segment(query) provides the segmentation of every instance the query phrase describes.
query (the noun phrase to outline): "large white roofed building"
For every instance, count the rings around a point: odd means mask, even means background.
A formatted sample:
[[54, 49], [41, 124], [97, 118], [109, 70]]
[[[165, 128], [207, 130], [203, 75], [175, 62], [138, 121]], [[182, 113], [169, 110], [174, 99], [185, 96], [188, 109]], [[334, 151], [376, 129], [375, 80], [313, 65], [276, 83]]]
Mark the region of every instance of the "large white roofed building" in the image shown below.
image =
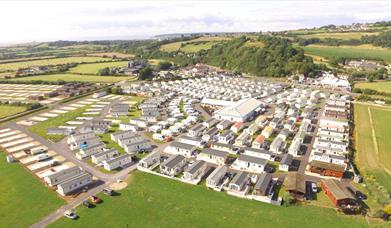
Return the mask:
[[232, 121], [239, 121], [243, 122], [247, 120], [255, 114], [255, 110], [261, 106], [262, 102], [259, 101], [254, 98], [250, 98], [248, 99], [244, 99], [234, 103], [224, 108], [219, 110], [214, 113], [214, 117], [218, 119], [222, 119]]

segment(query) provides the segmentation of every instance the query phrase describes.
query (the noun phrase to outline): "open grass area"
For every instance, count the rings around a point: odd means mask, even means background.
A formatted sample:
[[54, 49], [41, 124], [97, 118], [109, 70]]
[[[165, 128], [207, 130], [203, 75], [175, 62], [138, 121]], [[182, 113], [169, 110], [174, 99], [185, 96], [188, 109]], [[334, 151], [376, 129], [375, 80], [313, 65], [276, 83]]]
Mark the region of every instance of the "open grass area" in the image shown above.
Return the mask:
[[381, 208], [383, 203], [386, 201], [386, 194], [391, 192], [391, 128], [389, 127], [391, 124], [391, 109], [365, 105], [356, 105], [354, 107], [354, 113], [355, 131], [354, 135], [356, 152], [355, 161], [358, 167], [365, 178], [364, 183], [367, 191], [370, 191], [376, 202], [372, 202], [372, 206]]
[[232, 37], [219, 36], [215, 36], [207, 37], [209, 36], [205, 36], [187, 41], [174, 42], [162, 45], [160, 48], [161, 51], [172, 52], [180, 50], [187, 53], [192, 53], [197, 52], [201, 50], [207, 50], [211, 48], [214, 44], [224, 41], [232, 39]]
[[25, 106], [21, 106], [5, 105], [0, 105], [0, 118], [3, 118], [12, 115], [22, 112], [26, 110], [26, 108]]
[[382, 92], [391, 93], [391, 81], [380, 81], [378, 82], [357, 82], [354, 87], [362, 89], [371, 89], [376, 90]]
[[261, 41], [254, 40], [250, 40], [246, 42], [245, 45], [245, 46], [252, 47], [262, 48], [266, 45]]
[[0, 64], [0, 71], [15, 71], [19, 68], [26, 68], [34, 66], [38, 66], [55, 65], [59, 64], [76, 63], [86, 63], [90, 62], [107, 61], [111, 59], [99, 57], [65, 57], [63, 58], [59, 58], [45, 59], [29, 61], [10, 63], [8, 63]]
[[124, 67], [127, 65], [127, 61], [119, 61], [115, 62], [110, 62], [98, 63], [80, 64], [77, 66], [70, 69], [69, 70], [68, 72], [76, 74], [87, 74], [94, 75], [98, 74], [99, 70], [103, 68], [110, 67]]
[[13, 78], [7, 80], [16, 81], [36, 81], [40, 80], [45, 81], [50, 81], [48, 82], [61, 80], [68, 81], [91, 82], [96, 83], [111, 83], [126, 80], [133, 80], [137, 79], [133, 76], [92, 76], [86, 75], [66, 74], [54, 74], [50, 75], [41, 75], [25, 77]]
[[91, 56], [106, 57], [104, 56], [110, 57], [114, 57], [114, 56], [118, 58], [131, 58], [135, 56], [133, 54], [129, 54], [117, 52], [96, 52], [98, 53], [93, 53], [87, 54], [87, 56]]
[[323, 39], [327, 38], [338, 39], [346, 40], [353, 39], [359, 39], [363, 36], [368, 35], [376, 35], [380, 33], [376, 32], [337, 32], [323, 33], [325, 32], [321, 33], [309, 34], [303, 35], [299, 35], [299, 37], [307, 39], [312, 38], [316, 38]]
[[204, 42], [200, 43], [188, 43], [183, 46], [180, 50], [186, 53], [194, 53], [203, 50], [207, 50], [213, 48], [211, 47], [217, 43], [215, 42]]
[[41, 183], [31, 174], [26, 171], [22, 166], [17, 163], [7, 163], [5, 157], [6, 157], [5, 153], [0, 152], [0, 219], [0, 227], [26, 227], [38, 221], [43, 217], [52, 212], [64, 204], [64, 201], [57, 197], [55, 192], [50, 190]]
[[391, 62], [391, 49], [376, 47], [369, 45], [347, 46], [341, 46], [337, 47], [335, 46], [313, 45], [309, 45], [304, 47], [305, 53], [311, 55], [329, 58], [345, 57], [350, 58], [378, 59], [381, 59], [385, 61]]
[[334, 209], [323, 208], [305, 205], [301, 206], [280, 207], [230, 196], [225, 193], [208, 190], [202, 186], [193, 186], [150, 174], [136, 172], [131, 175], [128, 187], [121, 191], [119, 196], [111, 197], [100, 194], [104, 202], [93, 209], [88, 209], [84, 207], [78, 207], [77, 212], [80, 217], [77, 221], [62, 218], [48, 227], [157, 227], [334, 227], [367, 227], [364, 218], [360, 216], [348, 216], [337, 214]]

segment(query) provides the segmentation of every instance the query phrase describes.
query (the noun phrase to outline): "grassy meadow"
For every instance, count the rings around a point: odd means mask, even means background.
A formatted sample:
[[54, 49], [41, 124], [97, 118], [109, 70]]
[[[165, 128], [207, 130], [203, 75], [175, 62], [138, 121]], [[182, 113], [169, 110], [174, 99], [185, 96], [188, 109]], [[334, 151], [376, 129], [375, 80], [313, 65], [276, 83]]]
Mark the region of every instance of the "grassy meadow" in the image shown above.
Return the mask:
[[346, 46], [341, 46], [337, 47], [335, 46], [314, 45], [310, 45], [303, 47], [306, 54], [322, 57], [328, 58], [337, 57], [360, 58], [371, 59], [381, 59], [388, 62], [391, 62], [391, 49], [383, 48], [379, 47], [375, 47], [371, 45]]
[[7, 80], [14, 81], [37, 81], [39, 80], [52, 82], [60, 80], [69, 81], [69, 82], [76, 81], [83, 82], [104, 83], [112, 83], [125, 80], [133, 80], [136, 78], [133, 76], [98, 76], [86, 75], [68, 74], [64, 73], [64, 74], [42, 75], [14, 78], [9, 79]]
[[44, 59], [36, 60], [19, 62], [9, 63], [0, 64], [0, 72], [3, 71], [15, 71], [20, 68], [26, 68], [34, 66], [40, 66], [55, 65], [59, 64], [76, 63], [85, 63], [103, 61], [107, 61], [111, 59], [99, 57], [82, 57], [77, 56], [75, 57], [68, 57], [60, 58]]
[[354, 104], [355, 127], [354, 136], [356, 153], [355, 156], [355, 162], [365, 179], [363, 184], [355, 184], [355, 186], [369, 196], [366, 203], [370, 208], [372, 212], [382, 209], [387, 201], [388, 196], [391, 192], [391, 142], [391, 131], [390, 127], [391, 121], [391, 109], [387, 109], [374, 106], [362, 105]]
[[376, 35], [380, 33], [374, 32], [331, 32], [329, 33], [317, 33], [313, 34], [299, 35], [299, 37], [307, 39], [312, 38], [327, 39], [325, 38], [338, 39], [346, 40], [353, 39], [359, 39], [363, 36], [368, 35]]
[[231, 37], [218, 36], [212, 37], [203, 36], [198, 38], [187, 41], [175, 42], [162, 45], [160, 48], [161, 51], [170, 52], [172, 52], [180, 50], [186, 53], [192, 53], [197, 52], [201, 50], [207, 50], [211, 48], [215, 44], [224, 41], [232, 39]]
[[358, 82], [355, 84], [355, 88], [366, 89], [371, 89], [376, 90], [382, 92], [391, 93], [391, 81], [381, 81], [377, 82]]
[[57, 197], [57, 194], [53, 191], [46, 187], [41, 183], [31, 174], [26, 171], [22, 166], [17, 163], [7, 163], [5, 157], [5, 153], [0, 152], [0, 217], [1, 222], [0, 227], [26, 227], [38, 221], [43, 217], [54, 211], [64, 204], [63, 200]]
[[104, 202], [93, 209], [78, 207], [75, 212], [81, 217], [75, 221], [63, 218], [48, 226], [51, 227], [177, 227], [298, 227], [367, 227], [365, 220], [362, 216], [347, 216], [336, 213], [334, 209], [317, 207], [305, 205], [300, 206], [282, 207], [230, 196], [225, 193], [208, 190], [203, 186], [193, 186], [150, 174], [135, 172], [128, 178], [129, 186], [119, 192], [120, 196], [110, 197], [100, 194]]
[[68, 72], [75, 74], [85, 74], [96, 75], [99, 71], [100, 69], [108, 67], [123, 67], [127, 65], [127, 61], [118, 61], [116, 62], [109, 62], [99, 63], [79, 64], [78, 66], [71, 68], [70, 68]]
[[21, 112], [26, 111], [26, 107], [24, 106], [5, 105], [4, 105], [0, 105], [0, 118], [2, 118], [16, 114]]

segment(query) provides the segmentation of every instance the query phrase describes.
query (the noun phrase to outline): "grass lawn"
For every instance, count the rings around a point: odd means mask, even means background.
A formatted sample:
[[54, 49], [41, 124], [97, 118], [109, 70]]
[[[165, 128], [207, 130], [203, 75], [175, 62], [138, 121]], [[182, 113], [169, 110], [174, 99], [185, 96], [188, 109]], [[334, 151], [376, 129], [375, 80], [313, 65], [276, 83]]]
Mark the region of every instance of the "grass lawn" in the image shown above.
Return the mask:
[[82, 113], [90, 106], [86, 106], [77, 109], [60, 115], [56, 117], [50, 118], [48, 120], [40, 122], [28, 128], [28, 130], [46, 139], [50, 140], [54, 142], [58, 142], [66, 136], [60, 135], [48, 135], [47, 133], [47, 129], [53, 127], [57, 127], [62, 125], [66, 125], [66, 122], [71, 121], [76, 119], [76, 117], [82, 116]]
[[360, 39], [362, 36], [367, 35], [376, 35], [380, 33], [376, 32], [336, 32], [334, 33], [320, 33], [303, 35], [299, 35], [299, 37], [307, 39], [312, 38], [316, 38], [323, 39], [327, 38], [338, 39], [346, 40], [353, 39]]
[[116, 62], [112, 62], [98, 63], [80, 64], [77, 66], [70, 69], [69, 70], [70, 73], [79, 74], [87, 74], [96, 75], [99, 71], [101, 69], [107, 67], [123, 67], [127, 65], [127, 61], [118, 61]]
[[7, 70], [11, 71], [15, 71], [19, 68], [25, 68], [33, 66], [39, 66], [54, 65], [61, 64], [74, 63], [93, 62], [102, 61], [106, 61], [110, 60], [110, 59], [99, 57], [65, 57], [63, 58], [44, 59], [38, 60], [26, 61], [22, 62], [8, 63], [0, 64], [0, 71], [7, 71]]
[[[360, 171], [365, 176], [364, 184], [355, 185], [361, 190], [370, 195], [367, 203], [371, 210], [381, 209], [388, 198], [387, 194], [391, 193], [391, 128], [389, 127], [391, 123], [391, 109], [383, 109], [378, 107], [363, 105], [354, 105], [355, 125], [355, 131], [354, 135], [356, 152], [355, 161]], [[375, 136], [372, 134], [374, 129]]]
[[303, 47], [306, 54], [312, 55], [329, 58], [334, 57], [362, 58], [373, 59], [382, 59], [389, 62], [391, 61], [391, 49], [377, 47], [370, 45], [346, 46], [341, 46], [337, 47], [333, 46], [315, 45], [310, 45]]
[[357, 88], [364, 89], [369, 89], [378, 90], [376, 91], [391, 93], [391, 81], [382, 81], [380, 82], [359, 82], [355, 84], [356, 89]]
[[[212, 37], [203, 36], [198, 38], [187, 41], [183, 41], [170, 43], [160, 46], [160, 50], [162, 51], [171, 52], [178, 51], [179, 49], [184, 52], [189, 53], [197, 52], [201, 50], [207, 50], [211, 48], [214, 44], [224, 41], [232, 39], [231, 37], [218, 36]], [[181, 47], [182, 43], [185, 44], [184, 47]], [[203, 42], [201, 43], [196, 43], [198, 42]]]
[[196, 43], [190, 42], [192, 43], [187, 43], [187, 44], [180, 48], [180, 50], [186, 53], [194, 53], [203, 50], [207, 50], [213, 48], [211, 47], [217, 43], [215, 42], [208, 42]]
[[46, 81], [56, 81], [60, 80], [69, 81], [92, 82], [95, 83], [112, 83], [124, 80], [133, 80], [136, 78], [132, 76], [88, 76], [84, 75], [68, 74], [55, 74], [51, 75], [43, 75], [26, 77], [14, 78], [8, 80], [15, 81], [35, 81], [39, 80]]
[[0, 152], [0, 213], [1, 227], [26, 227], [38, 221], [43, 217], [51, 213], [64, 204], [64, 201], [57, 197], [57, 194], [47, 188], [41, 183], [31, 174], [24, 170], [22, 166], [17, 163], [10, 164], [6, 162], [5, 153]]
[[3, 118], [12, 115], [22, 112], [26, 110], [26, 108], [25, 106], [21, 106], [5, 105], [0, 105], [0, 118]]
[[193, 186], [150, 174], [139, 172], [135, 172], [130, 178], [128, 187], [120, 192], [121, 196], [109, 197], [101, 194], [104, 203], [93, 209], [88, 209], [84, 207], [78, 207], [77, 212], [80, 217], [77, 221], [62, 218], [48, 227], [177, 227], [334, 227], [366, 227], [364, 218], [359, 216], [353, 217], [337, 214], [334, 209], [323, 208], [305, 205], [301, 206], [280, 207], [230, 196], [225, 193], [208, 190], [202, 186]]

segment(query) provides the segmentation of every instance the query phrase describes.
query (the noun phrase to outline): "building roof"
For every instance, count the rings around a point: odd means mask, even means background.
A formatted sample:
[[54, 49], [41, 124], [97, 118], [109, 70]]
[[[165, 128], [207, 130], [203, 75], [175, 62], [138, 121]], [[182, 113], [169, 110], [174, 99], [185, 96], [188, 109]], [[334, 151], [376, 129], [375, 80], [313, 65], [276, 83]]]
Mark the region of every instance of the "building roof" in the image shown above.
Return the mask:
[[259, 143], [263, 143], [265, 140], [265, 136], [261, 135], [258, 135], [255, 139], [254, 141]]
[[304, 175], [296, 172], [288, 172], [288, 173], [285, 179], [284, 183], [286, 190], [291, 191], [295, 191], [299, 192], [304, 193], [306, 192], [306, 188], [305, 184]]
[[282, 157], [280, 164], [291, 165], [293, 160], [293, 155], [289, 154], [284, 154]]
[[175, 141], [171, 143], [170, 146], [173, 147], [179, 148], [187, 150], [192, 150], [196, 147], [194, 145], [183, 143]]
[[246, 172], [240, 171], [240, 172], [236, 174], [230, 183], [230, 184], [234, 184], [240, 186], [246, 181], [247, 181], [248, 177], [248, 173]]
[[354, 199], [351, 193], [343, 186], [341, 182], [333, 179], [323, 179], [322, 181], [325, 186], [326, 186], [328, 190], [336, 199], [336, 200], [340, 200], [348, 198]]
[[255, 185], [255, 190], [259, 190], [263, 192], [265, 192], [267, 189], [272, 179], [272, 174], [268, 173], [262, 173], [259, 177], [259, 178]]
[[271, 155], [272, 153], [273, 152], [263, 149], [248, 147], [247, 147], [243, 150], [248, 151], [255, 153], [267, 154]]
[[206, 162], [202, 160], [196, 160], [192, 165], [186, 168], [185, 172], [187, 172], [191, 174], [193, 174], [197, 171], [203, 166], [207, 163]]
[[228, 152], [217, 150], [209, 148], [204, 148], [206, 149], [203, 149], [201, 153], [214, 156], [226, 158], [229, 154]]
[[345, 165], [341, 165], [332, 163], [328, 163], [315, 160], [312, 160], [310, 163], [310, 165], [318, 168], [324, 169], [331, 170], [339, 172], [344, 172], [345, 170]]
[[217, 110], [217, 114], [222, 115], [232, 116], [241, 118], [246, 116], [253, 111], [259, 107], [262, 103], [254, 98], [247, 98], [249, 99], [244, 99], [237, 102], [218, 111]]
[[129, 158], [130, 156], [130, 159], [132, 155], [128, 154], [122, 154], [124, 155], [117, 156], [103, 162], [106, 162], [107, 164], [111, 164], [118, 161]]
[[232, 101], [228, 101], [216, 99], [204, 98], [203, 98], [201, 102], [201, 104], [209, 105], [214, 106], [222, 106], [226, 107], [232, 105], [233, 103]]
[[91, 178], [91, 175], [88, 173], [82, 173], [82, 174], [75, 176], [74, 176], [71, 178], [70, 178], [59, 184], [57, 185], [60, 186], [64, 189], [65, 189], [75, 184], [76, 183], [88, 178]]
[[264, 166], [267, 164], [267, 160], [260, 158], [248, 155], [242, 154], [241, 154], [238, 159], [238, 160], [243, 161], [249, 162], [252, 163], [260, 164]]
[[178, 165], [178, 164], [184, 160], [185, 160], [185, 157], [181, 155], [176, 155], [174, 156], [173, 156], [169, 158], [165, 161], [163, 163], [161, 166], [165, 166], [169, 168], [173, 168]]

